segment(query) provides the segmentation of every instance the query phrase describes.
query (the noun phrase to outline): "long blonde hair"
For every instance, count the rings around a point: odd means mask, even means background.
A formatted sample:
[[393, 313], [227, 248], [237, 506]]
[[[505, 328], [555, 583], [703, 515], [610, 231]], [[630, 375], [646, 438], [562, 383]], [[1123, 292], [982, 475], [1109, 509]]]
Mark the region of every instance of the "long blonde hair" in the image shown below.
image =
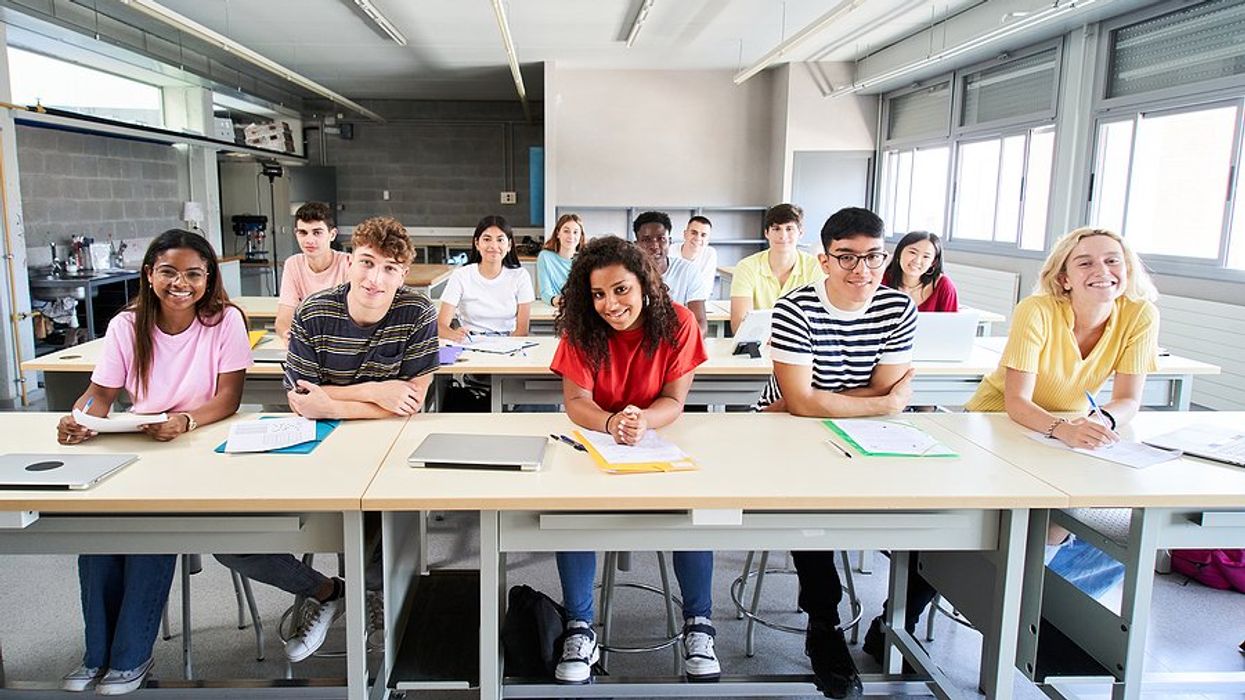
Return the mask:
[[1042, 268], [1034, 289], [1034, 294], [1045, 294], [1064, 299], [1069, 298], [1069, 293], [1064, 287], [1063, 276], [1066, 272], [1066, 264], [1074, 249], [1082, 240], [1094, 236], [1106, 236], [1120, 244], [1124, 257], [1127, 279], [1123, 294], [1129, 299], [1155, 301], [1158, 297], [1158, 291], [1142, 261], [1137, 254], [1120, 234], [1107, 229], [1094, 227], [1080, 227], [1066, 234], [1056, 241]]

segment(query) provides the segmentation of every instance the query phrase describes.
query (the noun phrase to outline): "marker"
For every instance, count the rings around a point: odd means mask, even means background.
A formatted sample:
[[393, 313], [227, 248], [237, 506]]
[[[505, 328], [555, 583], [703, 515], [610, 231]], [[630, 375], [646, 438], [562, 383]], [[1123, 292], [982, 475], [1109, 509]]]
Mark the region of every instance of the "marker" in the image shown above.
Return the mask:
[[587, 448], [575, 440], [565, 435], [554, 434], [550, 434], [550, 438], [561, 441], [579, 451], [587, 452]]
[[1102, 413], [1101, 409], [1090, 392], [1085, 391], [1085, 394], [1093, 411], [1096, 415], [1098, 420], [1103, 427], [1109, 429], [1108, 424], [1105, 417]]

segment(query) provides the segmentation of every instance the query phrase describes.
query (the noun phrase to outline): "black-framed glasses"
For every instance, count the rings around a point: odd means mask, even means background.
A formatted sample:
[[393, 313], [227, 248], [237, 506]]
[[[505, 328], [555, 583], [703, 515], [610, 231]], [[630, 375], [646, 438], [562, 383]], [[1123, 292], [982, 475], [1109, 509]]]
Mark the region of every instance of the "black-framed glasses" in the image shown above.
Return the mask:
[[864, 260], [865, 266], [869, 269], [877, 269], [882, 267], [885, 263], [888, 257], [888, 253], [883, 251], [876, 251], [861, 255], [853, 253], [837, 254], [831, 254], [827, 253], [828, 257], [834, 258], [842, 269], [850, 271], [856, 269], [860, 262]]

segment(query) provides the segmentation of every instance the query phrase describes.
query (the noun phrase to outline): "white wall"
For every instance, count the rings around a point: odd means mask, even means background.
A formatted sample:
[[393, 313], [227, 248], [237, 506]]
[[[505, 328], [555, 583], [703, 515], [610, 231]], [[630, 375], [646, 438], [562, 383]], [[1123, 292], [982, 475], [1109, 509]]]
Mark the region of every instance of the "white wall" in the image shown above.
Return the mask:
[[775, 79], [785, 84], [786, 104], [781, 191], [784, 202], [791, 196], [793, 153], [797, 151], [849, 151], [872, 150], [876, 147], [876, 136], [878, 101], [874, 95], [850, 95], [834, 98], [825, 97], [817, 79], [827, 80], [834, 85], [844, 84], [851, 79], [854, 64], [837, 62], [814, 64], [786, 64], [775, 71]]
[[546, 107], [554, 138], [546, 141], [548, 168], [557, 175], [547, 181], [549, 200], [559, 206], [595, 206], [764, 205], [775, 201], [780, 193], [778, 178], [772, 171], [773, 84], [771, 74], [760, 75], [740, 86], [733, 85], [731, 71], [589, 71], [555, 68], [555, 80], [546, 82]]

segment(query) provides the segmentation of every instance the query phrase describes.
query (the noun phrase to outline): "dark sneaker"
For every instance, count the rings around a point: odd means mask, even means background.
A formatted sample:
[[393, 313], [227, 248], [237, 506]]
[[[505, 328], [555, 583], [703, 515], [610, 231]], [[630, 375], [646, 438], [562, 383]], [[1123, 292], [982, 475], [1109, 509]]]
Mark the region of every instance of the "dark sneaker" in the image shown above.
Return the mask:
[[840, 699], [849, 698], [855, 700], [863, 697], [863, 686], [843, 633], [836, 626], [810, 619], [806, 632], [805, 653], [810, 660], [814, 676], [815, 685], [826, 697]]
[[716, 629], [710, 624], [709, 617], [693, 617], [686, 620], [683, 630], [682, 641], [686, 675], [689, 681], [697, 682], [716, 681], [720, 678], [721, 668], [714, 649]]
[[559, 683], [572, 684], [584, 684], [590, 682], [592, 666], [599, 660], [600, 653], [591, 624], [581, 620], [571, 620], [564, 631], [561, 658], [555, 670], [555, 678]]

